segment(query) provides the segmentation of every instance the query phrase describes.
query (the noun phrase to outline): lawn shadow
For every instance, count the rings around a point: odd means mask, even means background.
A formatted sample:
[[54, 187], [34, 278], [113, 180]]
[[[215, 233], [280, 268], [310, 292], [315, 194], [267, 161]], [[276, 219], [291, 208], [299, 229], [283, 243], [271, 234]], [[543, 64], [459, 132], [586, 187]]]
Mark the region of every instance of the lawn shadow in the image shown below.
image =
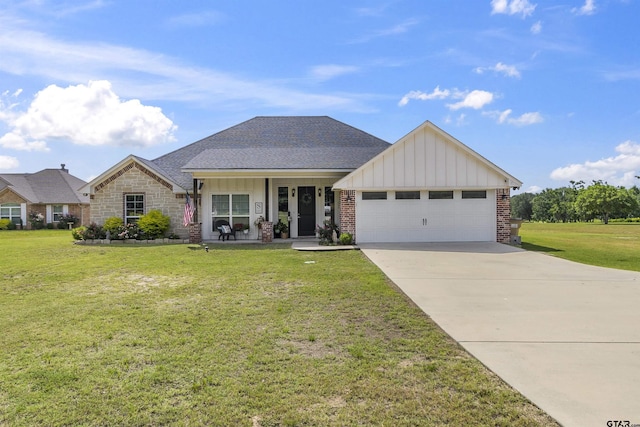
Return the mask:
[[556, 248], [551, 248], [549, 247], [532, 244], [533, 243], [522, 242], [521, 248], [526, 250], [533, 251], [549, 253], [561, 252], [565, 252], [564, 251]]

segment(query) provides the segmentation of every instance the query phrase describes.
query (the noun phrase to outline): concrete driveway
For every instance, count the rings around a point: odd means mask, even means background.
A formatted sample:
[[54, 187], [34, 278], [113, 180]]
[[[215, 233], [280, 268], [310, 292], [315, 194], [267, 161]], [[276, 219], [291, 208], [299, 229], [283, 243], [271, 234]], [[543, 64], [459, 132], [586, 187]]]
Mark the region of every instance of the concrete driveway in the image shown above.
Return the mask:
[[627, 420], [640, 425], [640, 273], [588, 266], [496, 243], [478, 243], [398, 244], [364, 244], [360, 246], [365, 255], [370, 259], [429, 316], [468, 351], [508, 383], [565, 426], [607, 426], [610, 420]]

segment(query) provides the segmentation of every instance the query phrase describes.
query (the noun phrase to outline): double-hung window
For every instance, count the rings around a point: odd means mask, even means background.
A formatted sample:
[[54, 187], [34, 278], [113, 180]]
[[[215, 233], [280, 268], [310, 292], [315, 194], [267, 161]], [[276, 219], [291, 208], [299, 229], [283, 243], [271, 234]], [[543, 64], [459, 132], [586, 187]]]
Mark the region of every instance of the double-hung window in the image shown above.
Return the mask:
[[125, 194], [125, 211], [124, 220], [125, 224], [131, 224], [136, 223], [143, 214], [144, 216], [144, 194]]
[[212, 196], [212, 231], [219, 231], [220, 221], [227, 222], [233, 228], [240, 230], [249, 225], [250, 213], [249, 198], [249, 194], [216, 194]]
[[52, 208], [52, 216], [53, 222], [59, 222], [61, 218], [64, 214], [64, 206], [62, 205], [53, 205]]

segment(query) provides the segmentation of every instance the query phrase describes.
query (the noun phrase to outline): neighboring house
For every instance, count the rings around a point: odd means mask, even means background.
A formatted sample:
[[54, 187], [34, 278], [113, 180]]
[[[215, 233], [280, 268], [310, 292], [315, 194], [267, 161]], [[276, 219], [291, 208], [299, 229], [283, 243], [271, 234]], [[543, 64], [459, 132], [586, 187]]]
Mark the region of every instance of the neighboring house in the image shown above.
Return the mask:
[[79, 189], [88, 183], [70, 174], [63, 163], [60, 169], [47, 169], [34, 173], [12, 174], [0, 174], [0, 219], [9, 219], [19, 228], [30, 228], [29, 215], [33, 213], [42, 215], [44, 224], [57, 224], [60, 218], [65, 215], [72, 215], [79, 218], [81, 224], [88, 224], [90, 215], [89, 196], [81, 193]]
[[[91, 221], [101, 224], [109, 217], [118, 217], [132, 223], [151, 209], [158, 209], [171, 218], [171, 231], [194, 241], [217, 239], [219, 221], [225, 221], [237, 228], [250, 227], [248, 238], [258, 238], [255, 222], [261, 218], [272, 223], [280, 221], [289, 223], [291, 237], [315, 236], [315, 228], [326, 220], [337, 223], [342, 231], [351, 232], [358, 241], [419, 241], [472, 240], [509, 242], [509, 196], [511, 187], [520, 187], [520, 182], [429, 122], [427, 122], [394, 145], [329, 117], [256, 117], [151, 161], [131, 155], [98, 176], [81, 191], [91, 196]], [[198, 203], [196, 223], [185, 227], [182, 220], [187, 190]], [[444, 222], [438, 219], [444, 215], [452, 221]]]

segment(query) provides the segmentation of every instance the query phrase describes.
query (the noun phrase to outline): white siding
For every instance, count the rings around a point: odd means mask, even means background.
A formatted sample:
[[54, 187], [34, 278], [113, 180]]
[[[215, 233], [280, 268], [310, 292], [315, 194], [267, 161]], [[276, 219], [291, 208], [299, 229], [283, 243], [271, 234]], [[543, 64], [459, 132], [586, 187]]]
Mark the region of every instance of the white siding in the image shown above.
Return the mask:
[[419, 189], [432, 188], [503, 188], [510, 185], [505, 182], [506, 176], [500, 173], [498, 169], [466, 147], [428, 126], [423, 126], [397, 142], [389, 149], [338, 183], [338, 188], [353, 189], [384, 189], [407, 188]]

